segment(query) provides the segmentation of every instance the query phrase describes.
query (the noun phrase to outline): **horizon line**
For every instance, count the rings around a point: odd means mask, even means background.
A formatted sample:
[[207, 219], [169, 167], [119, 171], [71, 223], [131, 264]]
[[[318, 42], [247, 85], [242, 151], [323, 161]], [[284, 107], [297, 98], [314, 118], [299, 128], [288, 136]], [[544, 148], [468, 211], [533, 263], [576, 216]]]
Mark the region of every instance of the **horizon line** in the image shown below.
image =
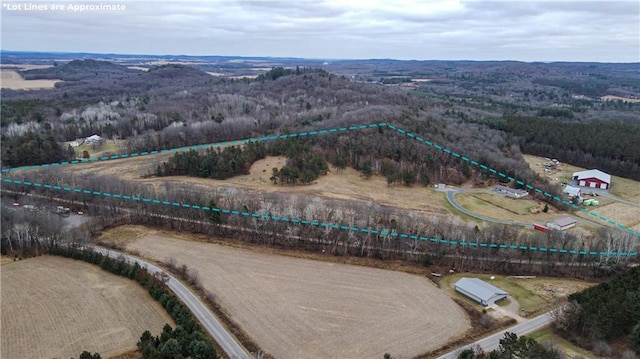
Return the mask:
[[549, 64], [554, 63], [582, 63], [586, 64], [590, 63], [603, 64], [640, 64], [640, 61], [636, 62], [614, 62], [592, 61], [549, 60], [536, 60], [528, 61], [524, 60], [506, 59], [477, 60], [469, 59], [407, 59], [385, 58], [384, 57], [376, 58], [372, 57], [368, 58], [338, 58], [316, 57], [278, 56], [257, 56], [235, 55], [198, 55], [176, 54], [163, 54], [159, 53], [153, 54], [128, 53], [106, 52], [67, 51], [18, 50], [0, 49], [0, 54], [9, 53], [59, 54], [60, 55], [98, 55], [121, 56], [127, 56], [131, 57], [135, 56], [148, 57], [171, 57], [194, 58], [210, 57], [231, 58], [256, 59], [278, 59], [295, 60], [318, 61], [339, 61], [343, 62], [350, 61], [387, 61], [410, 62], [448, 62], [500, 62], [541, 63]]

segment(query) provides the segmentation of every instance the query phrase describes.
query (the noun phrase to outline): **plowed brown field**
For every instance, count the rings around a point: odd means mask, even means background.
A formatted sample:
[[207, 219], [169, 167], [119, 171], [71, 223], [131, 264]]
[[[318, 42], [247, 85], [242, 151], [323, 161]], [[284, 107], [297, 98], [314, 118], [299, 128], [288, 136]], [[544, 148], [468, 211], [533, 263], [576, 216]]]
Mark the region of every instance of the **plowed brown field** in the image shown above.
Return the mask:
[[380, 358], [387, 352], [398, 358], [407, 358], [438, 348], [454, 337], [461, 335], [469, 328], [469, 323], [461, 309], [443, 292], [425, 278], [400, 272], [281, 256], [206, 243], [187, 241], [155, 235], [146, 235], [130, 243], [127, 248], [162, 261], [167, 257], [173, 257], [179, 265], [184, 264], [198, 271], [204, 287], [213, 293], [234, 320], [266, 351], [280, 359], [295, 358]]
[[100, 353], [103, 359], [135, 348], [142, 331], [149, 330], [155, 335], [159, 334], [164, 324], [173, 322], [159, 304], [153, 300], [147, 292], [135, 282], [103, 271], [97, 266], [60, 257], [44, 256], [2, 265], [1, 276], [1, 358], [77, 358], [83, 350]]

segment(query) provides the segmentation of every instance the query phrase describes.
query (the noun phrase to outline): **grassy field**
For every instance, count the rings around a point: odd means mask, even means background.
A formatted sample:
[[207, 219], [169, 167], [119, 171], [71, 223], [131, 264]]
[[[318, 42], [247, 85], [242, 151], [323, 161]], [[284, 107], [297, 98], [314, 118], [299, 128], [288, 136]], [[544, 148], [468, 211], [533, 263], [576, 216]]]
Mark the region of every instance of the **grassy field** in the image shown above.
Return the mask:
[[453, 338], [462, 335], [470, 326], [463, 311], [444, 293], [423, 276], [372, 268], [281, 256], [208, 243], [181, 240], [164, 236], [148, 234], [130, 242], [126, 248], [163, 262], [170, 255], [180, 264], [185, 263], [198, 272], [205, 288], [212, 292], [231, 317], [266, 351], [279, 358], [381, 358], [385, 352], [393, 353], [394, 357], [410, 357], [436, 349]]
[[498, 194], [482, 193], [458, 193], [455, 198], [464, 207], [472, 211], [485, 216], [500, 219], [527, 222], [544, 222], [559, 216], [559, 212], [550, 206], [546, 214], [540, 210], [545, 206], [541, 202], [525, 198], [519, 199], [515, 199]]
[[19, 73], [15, 71], [0, 71], [0, 83], [2, 88], [17, 90], [44, 89], [49, 88], [53, 88], [57, 82], [62, 82], [59, 80], [27, 80], [23, 79]]
[[565, 354], [566, 358], [572, 358], [581, 357], [587, 359], [598, 359], [603, 357], [597, 356], [590, 352], [574, 345], [570, 342], [559, 336], [553, 333], [553, 331], [548, 327], [546, 327], [527, 335], [540, 343], [554, 343]]
[[143, 331], [148, 330], [157, 335], [165, 323], [173, 325], [173, 321], [159, 304], [142, 288], [132, 281], [106, 272], [94, 265], [54, 256], [44, 256], [10, 263], [2, 264], [1, 319], [1, 358], [63, 358], [78, 357], [83, 350], [98, 352], [105, 358], [135, 349], [137, 341]]
[[448, 290], [449, 294], [462, 298], [475, 305], [479, 308], [483, 308], [477, 303], [455, 291], [454, 286], [455, 282], [463, 277], [470, 277], [479, 278], [488, 282], [493, 285], [506, 291], [517, 301], [520, 306], [520, 315], [525, 316], [530, 316], [552, 308], [555, 303], [564, 299], [570, 294], [587, 288], [593, 285], [592, 283], [571, 279], [540, 277], [523, 279], [494, 275], [494, 280], [490, 279], [492, 275], [486, 274], [458, 273], [453, 275], [447, 276], [442, 279], [441, 284], [442, 288]]
[[104, 175], [113, 175], [128, 179], [139, 181], [154, 186], [160, 186], [167, 182], [172, 182], [191, 185], [196, 190], [205, 193], [215, 187], [231, 187], [242, 188], [259, 192], [297, 194], [307, 197], [320, 197], [330, 199], [369, 202], [422, 212], [427, 215], [446, 216], [450, 214], [445, 204], [446, 200], [442, 193], [429, 188], [417, 185], [412, 187], [402, 186], [388, 186], [384, 177], [380, 176], [374, 176], [369, 179], [363, 179], [358, 171], [348, 168], [343, 171], [338, 171], [333, 168], [327, 175], [321, 177], [311, 185], [291, 186], [275, 185], [269, 181], [273, 167], [282, 167], [285, 157], [268, 157], [253, 164], [250, 170], [250, 174], [237, 176], [224, 180], [218, 180], [183, 176], [140, 178], [155, 171], [156, 166], [167, 160], [172, 154], [161, 154], [142, 157], [74, 165], [72, 169], [79, 173], [99, 172]]

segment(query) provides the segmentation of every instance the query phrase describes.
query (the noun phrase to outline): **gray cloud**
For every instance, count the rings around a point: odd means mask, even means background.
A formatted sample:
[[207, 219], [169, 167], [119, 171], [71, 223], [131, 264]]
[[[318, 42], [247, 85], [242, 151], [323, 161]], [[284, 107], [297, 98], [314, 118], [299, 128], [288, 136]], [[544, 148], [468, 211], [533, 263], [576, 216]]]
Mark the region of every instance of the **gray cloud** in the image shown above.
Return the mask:
[[[385, 0], [310, 0], [288, 1], [267, 0], [177, 1], [122, 1], [104, 1], [102, 4], [125, 4], [126, 11], [73, 12], [69, 11], [11, 11], [2, 7], [2, 48], [14, 50], [109, 52], [122, 53], [267, 56], [285, 56], [329, 58], [468, 59], [511, 59], [527, 61], [543, 60], [638, 62], [640, 58], [640, 3], [636, 1], [543, 1]], [[39, 0], [40, 4], [70, 4], [61, 0]], [[99, 4], [91, 0], [78, 2], [74, 4]], [[23, 1], [6, 1], [15, 5], [28, 3]]]

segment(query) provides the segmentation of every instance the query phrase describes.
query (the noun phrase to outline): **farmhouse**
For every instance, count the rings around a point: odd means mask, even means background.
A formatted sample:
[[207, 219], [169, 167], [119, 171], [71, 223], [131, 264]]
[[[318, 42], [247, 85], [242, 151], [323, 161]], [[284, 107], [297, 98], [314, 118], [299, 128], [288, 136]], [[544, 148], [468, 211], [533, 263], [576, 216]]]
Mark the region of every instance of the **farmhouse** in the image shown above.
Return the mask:
[[563, 191], [564, 193], [569, 195], [571, 197], [581, 197], [581, 192], [580, 188], [571, 186], [570, 185], [566, 185]]
[[103, 139], [99, 136], [94, 134], [95, 135], [90, 136], [85, 139], [85, 143], [90, 144], [96, 144], [101, 142], [102, 140]]
[[506, 194], [508, 196], [515, 198], [520, 198], [524, 197], [528, 195], [528, 192], [524, 190], [520, 189], [515, 189], [508, 187], [500, 185], [497, 185], [495, 188], [496, 191]]
[[573, 180], [577, 181], [579, 186], [594, 188], [605, 189], [609, 189], [611, 182], [611, 176], [608, 174], [596, 169], [589, 170], [578, 172], [573, 173]]
[[549, 228], [563, 231], [572, 228], [576, 226], [576, 221], [574, 218], [568, 217], [563, 217], [547, 222], [547, 227]]
[[493, 304], [497, 301], [507, 297], [508, 293], [478, 278], [470, 278], [464, 277], [455, 283], [455, 290], [474, 300], [484, 306], [488, 306]]

